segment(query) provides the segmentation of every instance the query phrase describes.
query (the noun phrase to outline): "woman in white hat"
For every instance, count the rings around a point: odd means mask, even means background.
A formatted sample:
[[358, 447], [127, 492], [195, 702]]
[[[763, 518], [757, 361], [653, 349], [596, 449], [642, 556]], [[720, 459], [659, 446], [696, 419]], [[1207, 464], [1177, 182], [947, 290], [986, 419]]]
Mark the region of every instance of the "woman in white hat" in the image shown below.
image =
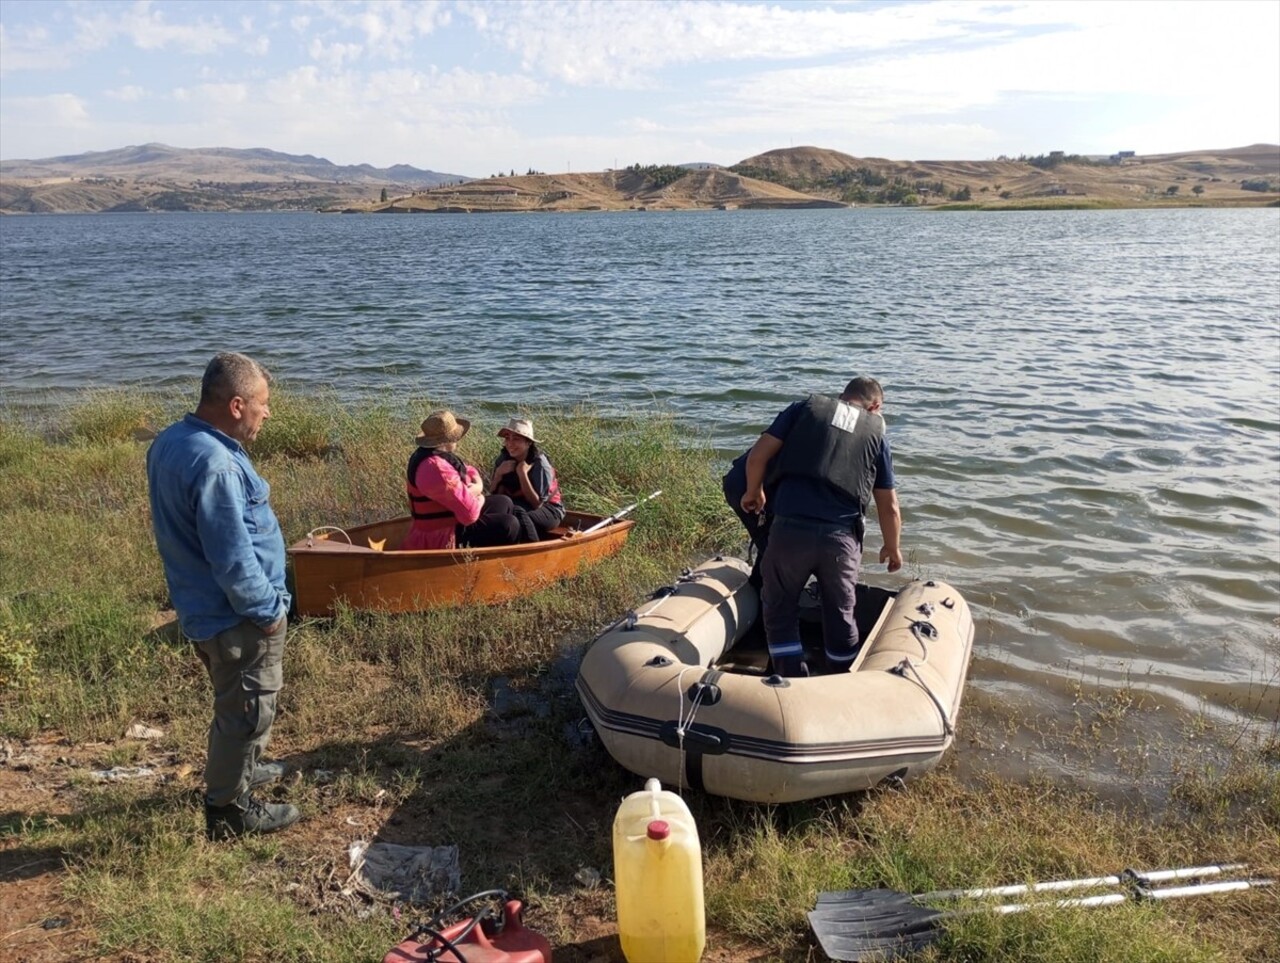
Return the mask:
[[457, 545], [481, 547], [516, 543], [521, 531], [511, 499], [502, 495], [485, 496], [483, 481], [477, 469], [465, 463], [455, 452], [457, 444], [470, 428], [470, 421], [456, 416], [448, 409], [431, 413], [423, 422], [416, 440], [418, 447], [408, 462], [406, 485], [413, 522], [409, 532], [400, 546], [400, 550], [449, 549]]
[[531, 420], [512, 418], [498, 433], [503, 440], [504, 447], [495, 460], [491, 480], [491, 491], [509, 496], [514, 505], [521, 529], [519, 538], [520, 542], [533, 542], [545, 537], [550, 529], [558, 527], [566, 515], [555, 471], [546, 455], [538, 448]]

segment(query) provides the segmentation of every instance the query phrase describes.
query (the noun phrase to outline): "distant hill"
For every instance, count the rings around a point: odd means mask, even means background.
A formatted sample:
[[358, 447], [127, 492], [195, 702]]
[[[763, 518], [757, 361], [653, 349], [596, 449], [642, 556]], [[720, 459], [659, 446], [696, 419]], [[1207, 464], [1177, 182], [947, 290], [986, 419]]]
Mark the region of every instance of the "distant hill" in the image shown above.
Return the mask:
[[1154, 155], [1119, 154], [1095, 159], [1063, 152], [986, 161], [897, 161], [880, 158], [859, 158], [836, 151], [810, 146], [773, 150], [745, 159], [728, 170], [777, 183], [805, 193], [857, 203], [891, 203], [921, 205], [964, 202], [990, 206], [1140, 205], [1148, 203], [1201, 203], [1256, 206], [1275, 202], [1280, 196], [1280, 145], [1257, 144], [1248, 147]]
[[597, 173], [495, 177], [393, 198], [387, 202], [343, 207], [343, 213], [384, 213], [388, 214], [630, 210], [643, 211], [701, 209], [793, 209], [847, 206], [835, 199], [815, 197], [778, 184], [752, 179], [718, 167], [691, 170], [675, 164]]
[[1266, 145], [1143, 156], [1130, 153], [1101, 158], [1059, 153], [982, 161], [907, 161], [855, 156], [825, 148], [806, 146], [767, 151], [726, 168], [706, 162], [629, 168], [595, 173], [495, 177], [478, 180], [402, 165], [381, 169], [366, 165], [340, 166], [310, 155], [291, 155], [265, 149], [182, 149], [152, 144], [73, 156], [0, 162], [0, 213], [155, 211], [312, 210], [375, 213], [803, 208], [872, 204], [998, 208], [1185, 205], [1256, 206], [1280, 203], [1280, 145]]
[[202, 148], [186, 149], [148, 143], [114, 150], [32, 160], [0, 160], [0, 210], [79, 212], [135, 210], [209, 210], [308, 209], [378, 196], [383, 187], [394, 193], [465, 181], [465, 176], [422, 170], [405, 164], [382, 169], [367, 164], [344, 166], [310, 155], [291, 155], [267, 149]]

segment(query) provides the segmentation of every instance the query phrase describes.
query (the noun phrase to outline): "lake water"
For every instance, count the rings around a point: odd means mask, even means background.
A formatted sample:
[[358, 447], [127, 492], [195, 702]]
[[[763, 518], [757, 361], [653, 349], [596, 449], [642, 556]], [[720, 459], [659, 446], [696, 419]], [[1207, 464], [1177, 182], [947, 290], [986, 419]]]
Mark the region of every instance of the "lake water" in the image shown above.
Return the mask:
[[1280, 213], [1270, 209], [987, 213], [858, 210], [387, 217], [302, 215], [103, 215], [0, 218], [1, 400], [10, 405], [42, 403], [88, 385], [190, 385], [215, 350], [241, 349], [263, 359], [292, 390], [329, 386], [348, 399], [430, 395], [497, 419], [520, 404], [589, 402], [605, 408], [672, 409], [728, 455], [745, 447], [787, 401], [810, 391], [837, 391], [853, 373], [872, 373], [884, 382], [911, 567], [958, 585], [975, 606], [980, 628], [971, 686], [981, 703], [1007, 702], [1069, 714], [1078, 685], [1140, 691], [1157, 703], [1275, 727], [1280, 710]]

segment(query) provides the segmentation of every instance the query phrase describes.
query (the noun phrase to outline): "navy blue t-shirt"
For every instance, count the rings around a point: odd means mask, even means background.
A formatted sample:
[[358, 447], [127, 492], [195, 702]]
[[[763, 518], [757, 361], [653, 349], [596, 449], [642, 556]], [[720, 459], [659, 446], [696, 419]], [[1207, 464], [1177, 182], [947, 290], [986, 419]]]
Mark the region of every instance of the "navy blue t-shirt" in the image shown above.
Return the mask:
[[[793, 475], [781, 479], [771, 501], [766, 508], [771, 514], [850, 526], [864, 511], [858, 500], [817, 479]], [[798, 419], [805, 402], [797, 400], [777, 415], [766, 433], [784, 442]], [[874, 489], [894, 489], [895, 483], [890, 447], [887, 436], [883, 441], [876, 465]]]

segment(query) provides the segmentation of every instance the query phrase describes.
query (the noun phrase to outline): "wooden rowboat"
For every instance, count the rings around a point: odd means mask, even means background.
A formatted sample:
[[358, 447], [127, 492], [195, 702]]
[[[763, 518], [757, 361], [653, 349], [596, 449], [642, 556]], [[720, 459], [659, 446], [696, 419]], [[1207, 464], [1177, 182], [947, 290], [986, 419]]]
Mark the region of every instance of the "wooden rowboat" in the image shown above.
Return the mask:
[[606, 517], [571, 511], [548, 539], [535, 543], [473, 549], [395, 551], [412, 524], [410, 516], [344, 529], [329, 528], [315, 531], [288, 548], [294, 567], [296, 605], [299, 615], [329, 616], [340, 599], [355, 609], [389, 612], [414, 612], [447, 605], [497, 602], [533, 592], [559, 579], [575, 575], [585, 566], [619, 552], [635, 522], [629, 519], [615, 520], [587, 533], [591, 527], [606, 521]]

